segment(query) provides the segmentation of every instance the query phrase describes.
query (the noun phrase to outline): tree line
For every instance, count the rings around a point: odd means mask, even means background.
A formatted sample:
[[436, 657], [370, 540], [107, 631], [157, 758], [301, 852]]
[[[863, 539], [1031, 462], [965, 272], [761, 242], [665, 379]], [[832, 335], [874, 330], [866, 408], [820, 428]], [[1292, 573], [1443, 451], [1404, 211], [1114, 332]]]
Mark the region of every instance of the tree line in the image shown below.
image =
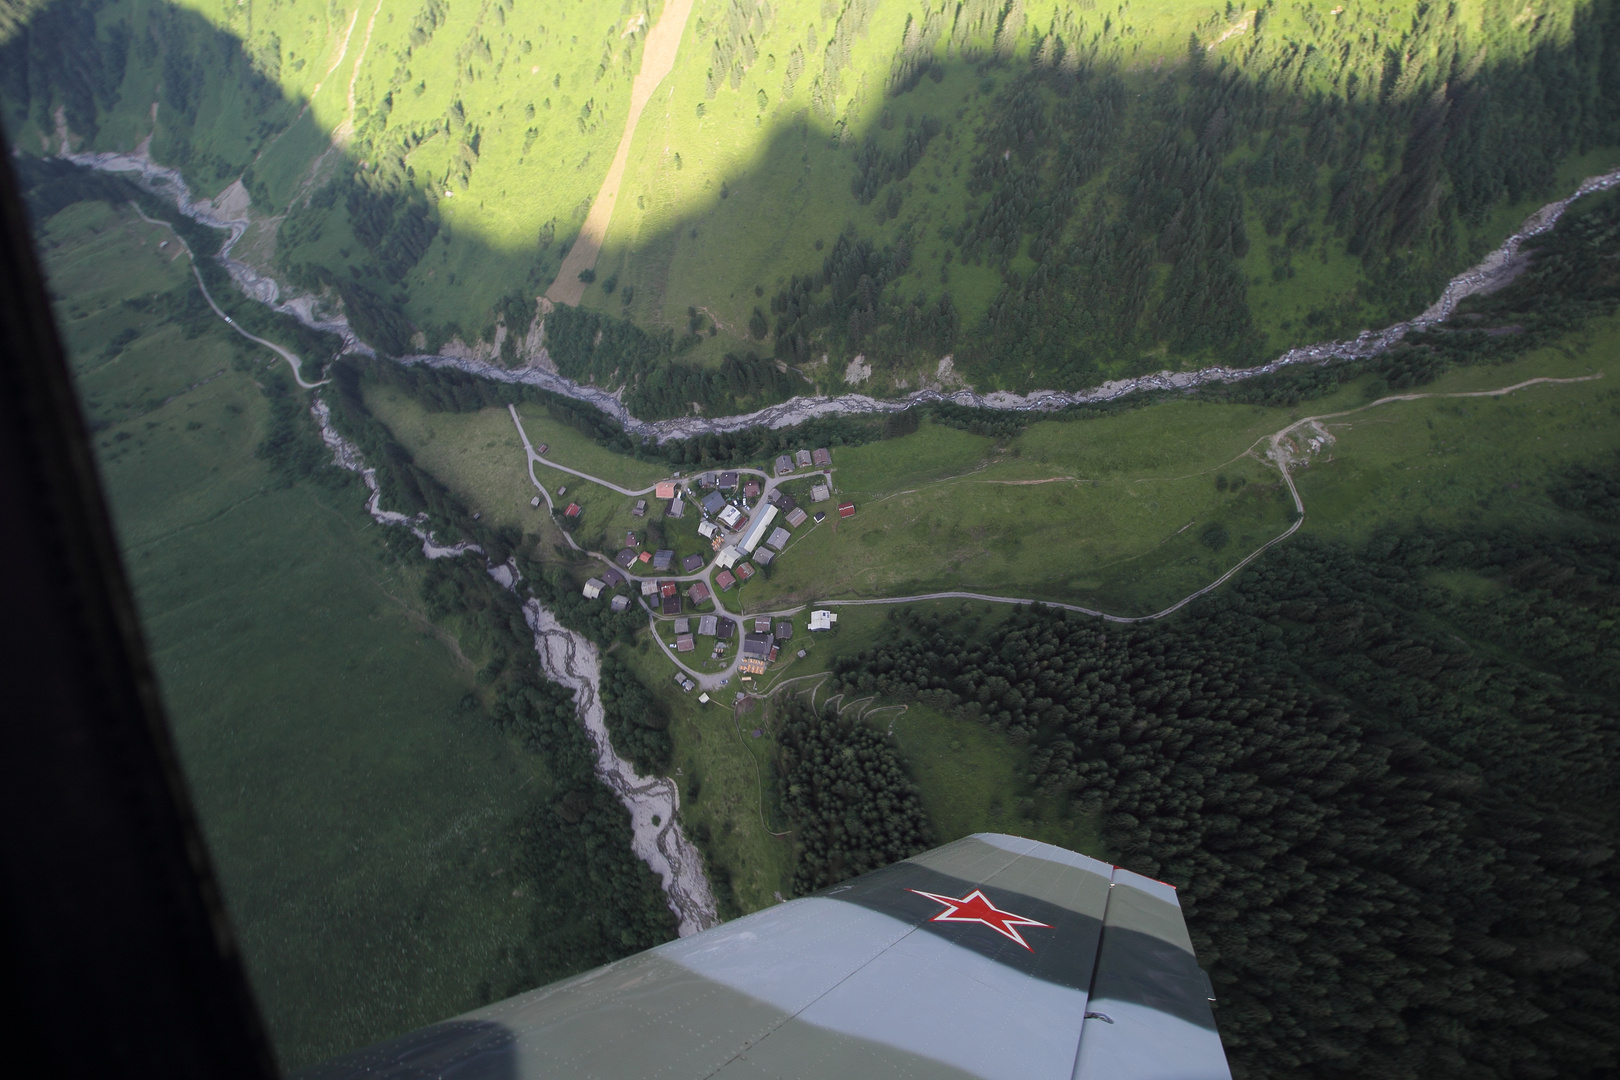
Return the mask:
[[[1620, 756], [1619, 657], [1612, 626], [1620, 553], [1615, 537], [1591, 524], [1552, 535], [1385, 532], [1360, 551], [1307, 539], [1273, 550], [1231, 585], [1168, 625], [1124, 629], [1050, 610], [1020, 607], [991, 636], [975, 634], [957, 617], [900, 611], [892, 641], [836, 662], [845, 690], [919, 701], [978, 720], [1027, 750], [1029, 785], [1073, 814], [1098, 816], [1113, 857], [1129, 868], [1176, 883], [1196, 946], [1217, 987], [1222, 1038], [1238, 1075], [1520, 1076], [1596, 1075], [1615, 1066], [1617, 991], [1615, 776]], [[1431, 579], [1435, 570], [1464, 570], [1489, 578], [1500, 591], [1491, 599], [1458, 599]]]
[[914, 855], [933, 846], [932, 832], [924, 814], [917, 789], [891, 745], [868, 726], [855, 719], [841, 719], [831, 707], [820, 713], [793, 699], [779, 712], [779, 773], [783, 789], [783, 804], [795, 831], [794, 891], [801, 896]]

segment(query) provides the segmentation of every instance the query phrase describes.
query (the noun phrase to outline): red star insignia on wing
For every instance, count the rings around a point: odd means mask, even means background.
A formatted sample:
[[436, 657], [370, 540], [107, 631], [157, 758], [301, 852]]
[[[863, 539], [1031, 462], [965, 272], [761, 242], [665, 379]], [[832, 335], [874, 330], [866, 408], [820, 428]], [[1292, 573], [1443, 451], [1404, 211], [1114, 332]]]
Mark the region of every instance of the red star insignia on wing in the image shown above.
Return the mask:
[[931, 918], [931, 922], [978, 922], [1014, 941], [1028, 950], [1033, 951], [1016, 927], [1030, 927], [1051, 928], [1049, 925], [999, 909], [977, 888], [963, 898], [954, 898], [912, 889], [907, 890], [941, 904], [947, 909]]

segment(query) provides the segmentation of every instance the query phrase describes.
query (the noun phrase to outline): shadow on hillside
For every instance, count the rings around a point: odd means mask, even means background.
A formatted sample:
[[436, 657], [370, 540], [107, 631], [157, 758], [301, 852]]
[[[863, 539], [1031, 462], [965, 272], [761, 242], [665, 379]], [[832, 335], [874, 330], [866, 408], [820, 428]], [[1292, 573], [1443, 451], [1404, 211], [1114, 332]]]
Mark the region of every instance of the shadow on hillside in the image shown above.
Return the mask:
[[[1547, 192], [1557, 164], [1572, 152], [1620, 142], [1620, 61], [1607, 5], [1576, 12], [1572, 33], [1529, 47], [1522, 62], [1489, 60], [1485, 45], [1434, 13], [1427, 31], [1440, 56], [1424, 68], [1348, 43], [1336, 73], [1321, 49], [1258, 41], [1237, 59], [1195, 47], [1161, 70], [1129, 70], [1105, 38], [1054, 25], [1027, 61], [996, 57], [988, 39], [945, 62], [899, 42], [881, 115], [857, 131], [812, 108], [783, 111], [740, 175], [719, 176], [709, 195], [636, 249], [669, 251], [711, 229], [732, 235], [765, 228], [757, 199], [729, 197], [756, 177], [784, 177], [805, 165], [791, 189], [765, 196], [786, 203], [848, 189], [844, 228], [813, 240], [784, 282], [755, 285], [757, 304], [724, 363], [696, 362], [718, 328], [695, 308], [679, 329], [637, 327], [619, 314], [633, 309], [611, 266], [586, 294], [592, 309], [561, 309], [547, 320], [548, 354], [568, 378], [627, 387], [626, 404], [640, 418], [743, 412], [809, 389], [787, 366], [864, 356], [883, 385], [951, 355], [979, 388], [1078, 388], [1166, 367], [1261, 363], [1269, 343], [1250, 306], [1251, 289], [1287, 283], [1308, 260], [1337, 261], [1348, 280], [1286, 331], [1303, 344], [1415, 314], [1474, 254], [1465, 231], [1502, 205]], [[50, 130], [57, 104], [70, 131], [90, 137], [120, 103], [134, 69], [157, 72], [161, 121], [151, 150], [211, 190], [240, 174], [259, 207], [281, 213], [279, 274], [295, 286], [339, 294], [355, 331], [385, 355], [432, 351], [452, 337], [501, 343], [501, 360], [523, 363], [520, 341], [577, 225], [550, 223], [530, 246], [476, 251], [518, 287], [494, 301], [481, 327], [410, 322], [410, 276], [441, 232], [436, 177], [417, 177], [386, 129], [386, 109], [367, 117], [315, 186], [288, 179], [322, 149], [292, 132], [311, 123], [304, 100], [287, 99], [270, 76], [281, 57], [250, 56], [240, 40], [187, 10], [154, 2], [109, 19], [112, 8], [58, 3], [42, 9], [0, 51], [0, 96], [9, 115]], [[964, 268], [995, 291], [984, 317], [965, 322], [951, 274]], [[479, 132], [457, 128], [453, 104], [443, 127], [476, 160]], [[944, 169], [965, 172], [965, 209], [940, 190]], [[310, 261], [336, 235], [353, 235], [335, 261]], [[945, 108], [921, 111], [932, 86], [954, 91]], [[790, 221], [772, 250], [789, 250]], [[840, 381], [821, 368], [824, 389]]]

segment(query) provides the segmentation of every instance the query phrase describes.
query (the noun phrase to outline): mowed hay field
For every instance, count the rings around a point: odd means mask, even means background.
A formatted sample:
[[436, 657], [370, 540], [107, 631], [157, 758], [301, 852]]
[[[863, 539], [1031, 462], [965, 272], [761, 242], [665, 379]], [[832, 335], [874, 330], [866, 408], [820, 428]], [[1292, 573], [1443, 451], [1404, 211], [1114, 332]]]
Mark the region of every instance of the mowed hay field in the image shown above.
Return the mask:
[[[234, 923], [283, 1065], [292, 1068], [463, 1011], [512, 989], [537, 923], [518, 862], [525, 812], [544, 782], [467, 701], [473, 677], [417, 610], [416, 570], [395, 560], [366, 514], [359, 485], [283, 484], [255, 454], [269, 416], [259, 387], [282, 362], [248, 346], [212, 317], [166, 321], [160, 313], [197, 290], [187, 265], [156, 245], [170, 234], [102, 204], [78, 204], [49, 221], [44, 236], [49, 273], [170, 720]], [[157, 296], [144, 313], [121, 301]]]

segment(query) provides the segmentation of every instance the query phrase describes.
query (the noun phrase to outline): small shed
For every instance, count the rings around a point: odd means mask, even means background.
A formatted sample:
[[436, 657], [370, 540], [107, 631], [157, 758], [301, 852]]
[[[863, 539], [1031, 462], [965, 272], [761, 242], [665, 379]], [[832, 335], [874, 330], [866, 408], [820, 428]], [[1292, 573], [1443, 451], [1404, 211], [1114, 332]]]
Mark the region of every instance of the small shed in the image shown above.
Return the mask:
[[597, 578], [593, 577], [587, 580], [583, 587], [583, 595], [588, 599], [595, 599], [599, 597], [606, 587], [606, 583]]
[[676, 484], [672, 481], [666, 481], [655, 484], [654, 497], [661, 500], [673, 499], [676, 495]]
[[685, 557], [682, 561], [682, 567], [684, 572], [689, 573], [693, 573], [700, 569], [704, 563], [703, 557], [699, 554], [693, 554]]
[[856, 508], [854, 502], [844, 502], [839, 505], [838, 510], [840, 518], [848, 518], [855, 516]]
[[813, 459], [811, 451], [807, 449], [800, 449], [795, 456], [795, 462], [797, 466], [802, 468], [811, 466]]
[[530, 503], [531, 507], [538, 508], [541, 502], [541, 498], [538, 495], [531, 498]]
[[831, 466], [831, 457], [829, 448], [822, 447], [813, 451], [812, 458], [813, 464], [817, 466]]
[[635, 504], [631, 512], [633, 517], [644, 517], [646, 513], [646, 500], [642, 499], [638, 499]]
[[722, 570], [715, 576], [715, 582], [722, 591], [729, 591], [736, 583], [736, 579], [730, 570]]
[[808, 516], [802, 508], [795, 507], [792, 511], [788, 513], [786, 520], [789, 526], [795, 528], [801, 525], [807, 520]]
[[569, 518], [579, 518], [582, 512], [581, 506], [576, 503], [570, 503], [565, 510], [565, 516]]
[[780, 551], [790, 542], [791, 535], [787, 529], [780, 527], [776, 527], [765, 542], [767, 546]]

